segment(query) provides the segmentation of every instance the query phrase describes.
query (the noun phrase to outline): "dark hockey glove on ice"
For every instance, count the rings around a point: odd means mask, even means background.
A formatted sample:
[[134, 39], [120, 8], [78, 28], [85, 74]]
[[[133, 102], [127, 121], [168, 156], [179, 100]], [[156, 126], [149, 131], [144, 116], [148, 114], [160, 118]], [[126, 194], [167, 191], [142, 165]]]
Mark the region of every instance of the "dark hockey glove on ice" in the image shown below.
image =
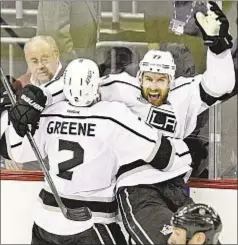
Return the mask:
[[196, 25], [197, 25], [201, 32], [204, 40], [204, 44], [208, 46], [213, 53], [218, 54], [219, 54], [226, 50], [231, 48], [233, 44], [232, 43], [232, 38], [230, 34], [229, 33], [229, 22], [226, 16], [225, 15], [216, 3], [212, 1], [209, 1], [210, 7], [208, 11], [206, 16], [199, 12], [194, 15]]
[[[8, 110], [12, 107], [11, 102], [7, 93], [1, 81], [0, 88], [0, 115], [4, 110]], [[7, 75], [6, 77], [9, 83], [14, 94], [18, 97], [18, 94], [21, 93], [22, 89], [21, 83], [12, 77], [11, 77]], [[12, 84], [10, 84], [10, 81], [12, 81]]]
[[34, 135], [35, 132], [38, 127], [39, 122], [41, 113], [44, 109], [46, 104], [47, 97], [45, 96], [43, 92], [40, 88], [33, 85], [28, 85], [24, 87], [23, 92], [21, 96], [17, 102], [15, 106], [12, 107], [9, 114], [10, 120], [12, 123], [18, 135], [22, 137], [27, 133], [29, 127], [32, 135]]

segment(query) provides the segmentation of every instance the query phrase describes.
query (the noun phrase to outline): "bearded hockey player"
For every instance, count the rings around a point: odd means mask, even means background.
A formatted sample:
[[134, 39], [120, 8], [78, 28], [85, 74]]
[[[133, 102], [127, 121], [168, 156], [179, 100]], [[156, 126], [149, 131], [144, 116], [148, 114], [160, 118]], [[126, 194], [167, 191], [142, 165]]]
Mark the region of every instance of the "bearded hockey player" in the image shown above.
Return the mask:
[[[129, 108], [143, 120], [160, 130], [168, 137], [177, 138], [185, 138], [195, 129], [198, 115], [212, 105], [222, 100], [233, 90], [235, 82], [234, 68], [230, 50], [232, 45], [231, 37], [228, 33], [229, 24], [225, 15], [214, 2], [209, 2], [211, 5], [206, 17], [198, 12], [194, 18], [203, 35], [204, 43], [209, 47], [207, 53], [207, 69], [205, 73], [191, 78], [179, 78], [174, 81], [175, 65], [171, 54], [167, 52], [155, 51], [149, 51], [141, 62], [137, 80], [125, 73], [117, 75], [109, 75], [102, 80], [100, 90], [102, 100], [125, 102]], [[180, 207], [192, 201], [184, 190], [185, 182], [189, 175], [188, 169], [184, 168], [171, 172], [159, 172], [149, 166], [145, 168], [138, 162], [128, 167], [122, 166], [117, 175], [118, 200], [124, 224], [127, 230], [137, 244], [166, 244], [169, 231], [164, 232], [164, 227], [168, 227], [171, 215]], [[45, 87], [51, 92], [52, 97], [48, 98], [49, 103], [62, 99], [62, 89], [59, 81], [48, 83]], [[188, 158], [188, 151], [178, 155], [182, 159]], [[171, 151], [171, 146], [165, 145], [164, 152]], [[147, 103], [146, 98], [153, 104]], [[147, 178], [140, 178], [143, 174]], [[187, 178], [183, 177], [188, 172]]]
[[[167, 52], [155, 51], [149, 51], [141, 62], [137, 80], [126, 80], [127, 74], [123, 74], [120, 76], [112, 75], [104, 80], [102, 84], [105, 93], [104, 99], [122, 101], [126, 102], [134, 112], [142, 117], [148, 123], [162, 131], [166, 135], [170, 137], [183, 138], [187, 137], [195, 129], [197, 121], [197, 116], [212, 105], [229, 97], [229, 93], [233, 90], [235, 83], [234, 68], [230, 50], [232, 45], [230, 36], [228, 33], [229, 24], [225, 16], [215, 3], [211, 2], [211, 6], [206, 17], [199, 12], [196, 16], [196, 21], [198, 26], [202, 32], [205, 44], [209, 46], [207, 53], [207, 69], [205, 73], [191, 78], [186, 78], [180, 77], [174, 81], [175, 65], [171, 54]], [[184, 176], [178, 173], [177, 178], [169, 178], [165, 181], [161, 178], [160, 182], [148, 185], [142, 185], [136, 181], [129, 186], [120, 188], [118, 192], [118, 198], [123, 220], [127, 230], [137, 244], [166, 244], [169, 232], [168, 217], [180, 207], [192, 201], [184, 191], [185, 187]], [[149, 101], [153, 106], [147, 104], [145, 100]], [[137, 178], [139, 180], [139, 170]], [[104, 89], [108, 90], [107, 94]]]
[[[227, 19], [223, 13], [215, 3], [210, 2], [211, 5], [206, 17], [199, 12], [196, 16], [196, 21], [198, 26], [202, 32], [205, 44], [209, 47], [207, 53], [207, 69], [205, 73], [191, 78], [186, 78], [180, 77], [174, 81], [175, 65], [172, 56], [169, 52], [164, 52], [153, 50], [148, 52], [140, 64], [140, 70], [138, 74], [138, 78], [134, 79], [125, 73], [118, 75], [111, 75], [102, 81], [101, 90], [103, 99], [112, 101], [114, 100], [126, 102], [132, 111], [139, 115], [148, 123], [160, 130], [167, 136], [179, 138], [185, 138], [195, 129], [197, 121], [197, 116], [212, 105], [229, 97], [229, 93], [233, 90], [235, 83], [234, 68], [230, 50], [232, 45], [231, 41], [231, 37], [228, 33], [229, 25]], [[192, 202], [184, 191], [185, 183], [182, 174], [178, 173], [176, 178], [171, 177], [166, 180], [161, 178], [160, 182], [147, 185], [141, 185], [140, 178], [139, 165], [136, 171], [138, 171], [133, 183], [128, 183], [128, 187], [123, 187], [118, 190], [118, 198], [123, 220], [127, 230], [137, 244], [166, 244], [169, 232], [168, 220], [169, 216], [184, 204]]]
[[[9, 112], [9, 117], [12, 125], [8, 126], [4, 134], [7, 140], [8, 152], [10, 158], [18, 162], [32, 161], [36, 159], [25, 134], [27, 129], [24, 125], [31, 124], [32, 132], [43, 158], [49, 156], [50, 173], [55, 183], [64, 204], [70, 208], [78, 208], [86, 206], [92, 210], [92, 220], [73, 222], [65, 218], [59, 211], [53, 195], [46, 182], [40, 194], [36, 209], [32, 238], [32, 244], [94, 244], [125, 244], [124, 239], [119, 227], [115, 222], [115, 215], [117, 207], [115, 200], [115, 192], [116, 176], [122, 165], [130, 168], [137, 164], [146, 168], [151, 165], [155, 168], [155, 172], [169, 174], [182, 169], [190, 170], [191, 157], [187, 155], [185, 159], [178, 156], [189, 150], [183, 140], [167, 139], [155, 129], [147, 124], [131, 112], [124, 104], [116, 102], [99, 102], [99, 71], [96, 64], [92, 61], [84, 59], [79, 59], [71, 62], [67, 67], [64, 73], [64, 93], [68, 101], [62, 101], [53, 105], [44, 111], [39, 122], [39, 113], [45, 105], [46, 99], [41, 89], [32, 85], [26, 86], [23, 90], [23, 94], [16, 104]], [[35, 114], [35, 120], [27, 123], [28, 118], [26, 114]], [[3, 121], [7, 122], [7, 110], [3, 114]], [[124, 179], [129, 182], [133, 181], [133, 176]], [[147, 174], [140, 176], [146, 181]]]
[[173, 216], [171, 220], [171, 223], [173, 227], [173, 232], [168, 240], [168, 244], [172, 245], [177, 244], [183, 245], [190, 244], [204, 245], [202, 244], [220, 244], [218, 240], [220, 234], [222, 230], [222, 223], [220, 218], [216, 211], [211, 207], [205, 204], [191, 204], [180, 208]]

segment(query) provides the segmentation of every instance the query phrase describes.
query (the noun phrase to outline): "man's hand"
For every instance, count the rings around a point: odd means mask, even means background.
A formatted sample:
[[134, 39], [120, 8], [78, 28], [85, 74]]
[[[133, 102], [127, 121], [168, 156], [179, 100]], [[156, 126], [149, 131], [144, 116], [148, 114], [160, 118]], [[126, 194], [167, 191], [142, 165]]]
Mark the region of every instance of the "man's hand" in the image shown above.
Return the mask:
[[215, 54], [219, 54], [226, 50], [226, 49], [230, 49], [232, 46], [232, 38], [230, 34], [229, 33], [229, 23], [227, 18], [225, 15], [216, 3], [212, 1], [209, 1], [209, 9], [206, 16], [204, 15], [200, 12], [196, 13], [194, 17], [197, 25], [202, 33], [205, 45], [209, 46], [210, 50]]
[[41, 112], [44, 110], [46, 102], [46, 97], [43, 92], [40, 88], [33, 85], [28, 85], [24, 87], [23, 92], [21, 96], [17, 102], [15, 106], [13, 106], [9, 113], [9, 116], [12, 123], [18, 135], [22, 137], [27, 133], [29, 126], [31, 134], [34, 135], [35, 132], [38, 127]]

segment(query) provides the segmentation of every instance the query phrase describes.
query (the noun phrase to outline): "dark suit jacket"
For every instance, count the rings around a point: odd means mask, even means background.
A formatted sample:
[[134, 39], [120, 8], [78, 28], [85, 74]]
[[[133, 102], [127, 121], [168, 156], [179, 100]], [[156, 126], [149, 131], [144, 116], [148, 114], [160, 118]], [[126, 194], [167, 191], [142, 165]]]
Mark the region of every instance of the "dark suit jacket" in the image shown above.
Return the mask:
[[37, 27], [37, 35], [49, 35], [53, 37], [56, 41], [59, 47], [63, 62], [63, 64], [77, 57], [94, 58], [97, 38], [97, 30], [99, 18], [98, 17], [98, 3], [90, 1], [40, 1], [38, 6]]

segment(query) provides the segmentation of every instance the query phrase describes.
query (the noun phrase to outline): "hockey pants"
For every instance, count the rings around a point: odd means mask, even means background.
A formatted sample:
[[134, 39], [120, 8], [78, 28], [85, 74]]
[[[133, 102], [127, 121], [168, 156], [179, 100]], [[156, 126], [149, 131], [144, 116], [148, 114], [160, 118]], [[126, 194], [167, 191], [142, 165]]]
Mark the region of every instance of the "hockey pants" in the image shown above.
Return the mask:
[[171, 180], [155, 184], [134, 186], [119, 188], [117, 196], [118, 202], [122, 218], [125, 228], [136, 244], [167, 244], [168, 239], [171, 232], [170, 222], [172, 214], [180, 207], [186, 204], [194, 202], [189, 197], [185, 190], [185, 185], [182, 177], [178, 177]]
[[32, 240], [31, 244], [60, 244], [65, 245], [69, 244], [69, 245], [73, 244], [82, 245], [89, 245], [108, 244], [112, 244], [125, 245], [127, 244], [124, 236], [120, 228], [116, 223], [106, 225], [102, 224], [96, 224], [91, 228], [83, 232], [77, 234], [71, 235], [58, 235], [50, 233], [41, 228], [35, 224], [33, 225], [32, 234]]

